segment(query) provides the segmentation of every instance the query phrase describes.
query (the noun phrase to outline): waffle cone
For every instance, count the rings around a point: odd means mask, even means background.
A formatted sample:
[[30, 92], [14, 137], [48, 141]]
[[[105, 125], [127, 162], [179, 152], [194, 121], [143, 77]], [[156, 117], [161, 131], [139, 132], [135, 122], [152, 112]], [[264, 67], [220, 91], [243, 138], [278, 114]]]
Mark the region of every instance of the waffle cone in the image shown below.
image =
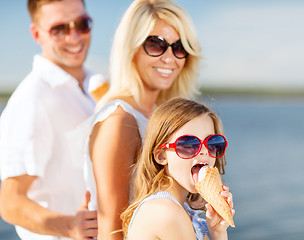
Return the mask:
[[223, 191], [221, 177], [217, 168], [215, 167], [211, 167], [206, 169], [206, 174], [203, 179], [199, 182], [196, 183], [195, 186], [198, 192], [215, 210], [223, 219], [227, 221], [230, 226], [235, 227], [230, 207], [227, 202], [219, 193]]

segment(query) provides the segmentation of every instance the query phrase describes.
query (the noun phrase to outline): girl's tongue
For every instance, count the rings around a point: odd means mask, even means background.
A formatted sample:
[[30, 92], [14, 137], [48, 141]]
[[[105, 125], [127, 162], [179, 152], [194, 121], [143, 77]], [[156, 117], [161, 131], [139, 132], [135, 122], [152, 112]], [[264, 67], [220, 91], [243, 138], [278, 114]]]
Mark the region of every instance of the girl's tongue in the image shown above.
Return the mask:
[[205, 174], [205, 168], [209, 167], [206, 165], [200, 164], [196, 164], [198, 165], [193, 166], [191, 170], [191, 172], [194, 183], [198, 182], [202, 180]]

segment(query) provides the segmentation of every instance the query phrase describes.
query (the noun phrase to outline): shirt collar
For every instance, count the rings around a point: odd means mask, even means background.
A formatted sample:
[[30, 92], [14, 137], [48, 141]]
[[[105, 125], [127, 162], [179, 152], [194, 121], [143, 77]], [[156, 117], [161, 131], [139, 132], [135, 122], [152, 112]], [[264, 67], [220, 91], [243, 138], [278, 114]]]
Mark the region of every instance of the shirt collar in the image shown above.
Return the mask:
[[[34, 71], [39, 73], [43, 73], [43, 78], [50, 86], [54, 88], [58, 86], [66, 84], [69, 82], [73, 82], [73, 83], [78, 85], [78, 80], [58, 66], [49, 60], [40, 55], [36, 55], [34, 56], [33, 67]], [[90, 76], [93, 74], [91, 70], [85, 68], [86, 76], [84, 80], [85, 83]]]

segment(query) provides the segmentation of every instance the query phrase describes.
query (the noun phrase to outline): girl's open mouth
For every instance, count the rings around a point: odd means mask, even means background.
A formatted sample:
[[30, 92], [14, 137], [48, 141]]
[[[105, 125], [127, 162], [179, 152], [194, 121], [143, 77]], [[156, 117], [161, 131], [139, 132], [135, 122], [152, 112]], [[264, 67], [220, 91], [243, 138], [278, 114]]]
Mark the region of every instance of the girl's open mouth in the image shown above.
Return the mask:
[[194, 165], [191, 170], [192, 177], [195, 184], [198, 180], [198, 174], [201, 168], [206, 167], [208, 167], [208, 164], [206, 163], [199, 163], [195, 165]]

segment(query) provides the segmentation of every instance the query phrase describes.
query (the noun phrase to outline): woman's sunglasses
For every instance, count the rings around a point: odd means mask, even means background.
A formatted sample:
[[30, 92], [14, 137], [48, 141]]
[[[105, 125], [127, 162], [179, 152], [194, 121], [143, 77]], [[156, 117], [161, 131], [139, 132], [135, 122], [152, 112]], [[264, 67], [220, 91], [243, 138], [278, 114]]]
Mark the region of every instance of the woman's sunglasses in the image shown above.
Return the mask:
[[179, 59], [185, 58], [189, 55], [188, 54], [184, 48], [180, 39], [175, 42], [171, 44], [170, 44], [163, 38], [159, 36], [148, 36], [144, 42], [143, 44], [143, 48], [148, 55], [154, 57], [156, 57], [160, 56], [165, 53], [169, 46], [170, 46], [175, 57]]
[[174, 143], [170, 143], [162, 144], [157, 148], [162, 149], [174, 148], [176, 153], [180, 158], [184, 159], [188, 159], [193, 158], [199, 154], [203, 144], [208, 150], [208, 152], [210, 156], [214, 158], [218, 158], [222, 157], [225, 153], [228, 144], [224, 136], [219, 134], [215, 134], [207, 137], [206, 139], [202, 140], [195, 136], [189, 135], [185, 135], [178, 137]]
[[50, 36], [55, 40], [61, 40], [65, 38], [70, 32], [71, 28], [75, 28], [75, 29], [78, 33], [83, 34], [90, 32], [90, 31], [92, 27], [92, 20], [90, 17], [86, 16], [84, 17], [82, 17], [68, 23], [57, 24], [51, 27], [49, 31]]

